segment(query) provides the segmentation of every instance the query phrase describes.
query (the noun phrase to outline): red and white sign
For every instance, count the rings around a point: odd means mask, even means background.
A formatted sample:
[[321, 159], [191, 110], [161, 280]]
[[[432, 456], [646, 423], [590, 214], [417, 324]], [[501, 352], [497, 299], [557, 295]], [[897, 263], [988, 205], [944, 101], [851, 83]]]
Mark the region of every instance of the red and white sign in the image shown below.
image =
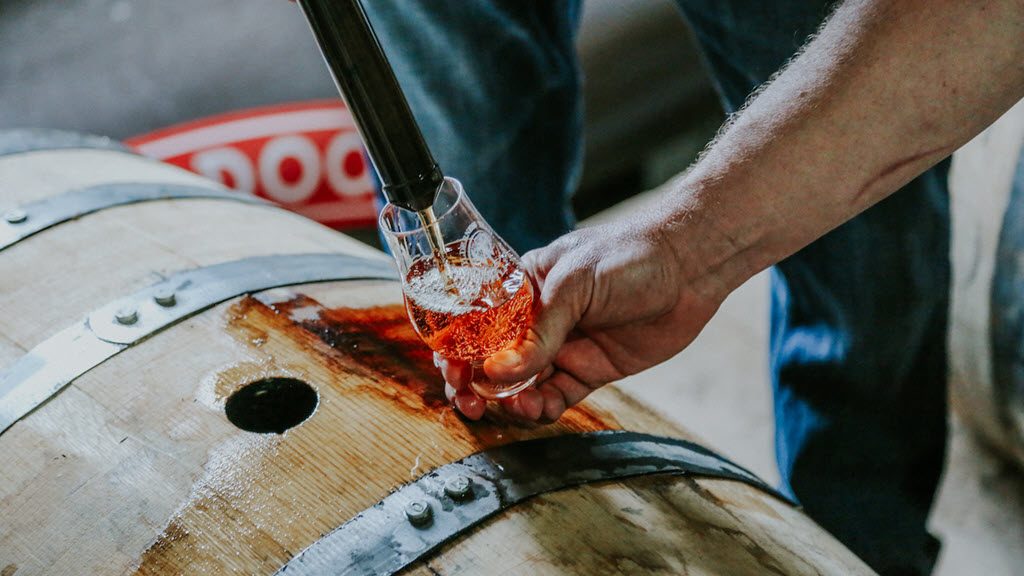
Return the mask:
[[144, 155], [176, 165], [208, 177], [238, 191], [263, 197], [310, 218], [336, 228], [352, 228], [374, 226], [376, 218], [376, 180], [350, 114], [344, 105], [337, 101], [312, 101], [243, 110], [174, 126], [130, 139], [126, 143]]

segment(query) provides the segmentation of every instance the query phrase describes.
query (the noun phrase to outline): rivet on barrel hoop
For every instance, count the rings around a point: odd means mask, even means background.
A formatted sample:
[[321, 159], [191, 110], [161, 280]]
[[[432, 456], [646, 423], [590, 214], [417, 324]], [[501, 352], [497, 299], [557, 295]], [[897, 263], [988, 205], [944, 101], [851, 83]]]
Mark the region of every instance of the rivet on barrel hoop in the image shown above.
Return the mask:
[[28, 216], [27, 212], [21, 209], [11, 209], [3, 214], [3, 219], [10, 224], [20, 224], [25, 222], [28, 220]]
[[138, 314], [137, 309], [131, 306], [125, 306], [125, 307], [118, 309], [115, 315], [116, 322], [122, 325], [134, 325], [138, 320]]
[[447, 495], [454, 500], [463, 500], [472, 497], [472, 481], [467, 477], [462, 475], [458, 475], [447, 480], [444, 485], [444, 490]]
[[432, 511], [429, 503], [423, 500], [416, 500], [409, 503], [405, 508], [405, 514], [410, 523], [416, 526], [421, 526], [427, 524], [431, 519], [432, 515]]
[[153, 298], [157, 304], [163, 307], [173, 307], [176, 303], [176, 294], [174, 290], [169, 288], [160, 288], [154, 293]]

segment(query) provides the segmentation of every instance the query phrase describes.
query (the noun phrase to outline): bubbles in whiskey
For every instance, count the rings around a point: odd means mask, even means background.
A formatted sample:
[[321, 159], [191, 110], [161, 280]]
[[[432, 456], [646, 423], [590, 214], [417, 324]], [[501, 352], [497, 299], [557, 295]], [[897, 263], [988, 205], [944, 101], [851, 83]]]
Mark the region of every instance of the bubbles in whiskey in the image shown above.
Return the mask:
[[424, 229], [437, 268], [446, 290], [451, 293], [457, 292], [457, 288], [447, 272], [447, 255], [445, 251], [445, 244], [432, 207], [428, 207], [417, 213]]
[[419, 335], [432, 349], [449, 358], [466, 361], [480, 361], [514, 344], [525, 332], [532, 322], [533, 300], [532, 285], [521, 269], [513, 263], [498, 262], [491, 266], [474, 265], [464, 257], [457, 256], [459, 249], [449, 246], [446, 270], [448, 278], [456, 289], [455, 293], [450, 291], [440, 272], [430, 259], [420, 259], [413, 263], [406, 278], [405, 298], [411, 320]]

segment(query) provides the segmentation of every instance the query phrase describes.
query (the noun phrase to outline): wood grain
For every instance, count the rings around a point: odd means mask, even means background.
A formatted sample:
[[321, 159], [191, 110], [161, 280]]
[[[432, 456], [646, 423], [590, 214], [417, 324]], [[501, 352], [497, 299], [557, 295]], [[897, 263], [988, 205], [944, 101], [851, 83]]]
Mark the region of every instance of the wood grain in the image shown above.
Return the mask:
[[[440, 378], [406, 319], [396, 283], [359, 281], [294, 287], [231, 300], [170, 328], [101, 364], [0, 436], [0, 568], [13, 574], [272, 574], [291, 557], [395, 488], [432, 469], [485, 448], [519, 440], [587, 430], [624, 428], [689, 438], [610, 386], [554, 425], [523, 427], [493, 416], [478, 423], [464, 421], [443, 401]], [[745, 485], [724, 481], [654, 477], [585, 487], [542, 496], [491, 519], [409, 571], [416, 574], [871, 574], [867, 568], [800, 512]], [[105, 211], [42, 233], [0, 254], [0, 286], [5, 314], [0, 315], [0, 358], [11, 358], [109, 300], [153, 281], [158, 274], [252, 255], [324, 251], [368, 252], [367, 248], [311, 222], [271, 208], [196, 200], [149, 203]], [[281, 435], [238, 430], [224, 415], [225, 398], [252, 381], [279, 376], [298, 378], [315, 388], [321, 401], [311, 418]], [[104, 155], [102, 173], [119, 173], [120, 155]], [[75, 180], [56, 169], [47, 194]], [[6, 158], [0, 169], [18, 173], [16, 163]]]

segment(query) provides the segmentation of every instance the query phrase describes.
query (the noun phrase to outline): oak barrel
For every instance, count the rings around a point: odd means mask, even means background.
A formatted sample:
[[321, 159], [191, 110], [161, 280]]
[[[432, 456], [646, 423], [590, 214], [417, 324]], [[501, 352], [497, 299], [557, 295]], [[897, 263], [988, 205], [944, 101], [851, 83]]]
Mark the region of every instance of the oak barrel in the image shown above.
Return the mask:
[[[361, 560], [354, 569], [328, 564], [318, 572], [290, 568], [347, 525], [380, 514], [386, 503], [432, 477], [427, 473], [484, 450], [537, 453], [537, 477], [549, 478], [581, 454], [536, 451], [559, 439], [615, 438], [621, 429], [684, 440], [693, 438], [609, 387], [553, 425], [523, 429], [491, 417], [479, 423], [464, 422], [446, 404], [431, 358], [408, 324], [387, 256], [327, 228], [267, 204], [250, 202], [192, 174], [130, 154], [105, 141], [70, 138], [51, 150], [52, 134], [21, 133], [16, 147], [0, 136], [0, 201], [5, 209], [0, 247], [0, 418], [6, 418], [0, 438], [0, 572], [3, 576], [107, 574], [276, 574], [333, 573], [374, 573], [379, 554], [409, 553], [459, 507], [499, 501], [476, 486], [465, 503], [454, 496], [425, 523], [410, 513], [386, 540], [392, 549], [373, 549], [373, 534], [343, 540]], [[589, 482], [525, 499], [467, 529], [402, 569], [407, 574], [555, 574], [858, 575], [872, 572], [792, 505], [749, 483], [694, 475], [643, 474], [629, 479]], [[48, 219], [55, 221], [29, 235], [25, 230]], [[328, 263], [315, 270], [292, 263]]]
[[954, 154], [950, 182], [952, 225], [953, 284], [950, 329], [950, 371], [952, 404], [959, 415], [975, 432], [1024, 470], [1024, 153], [1024, 103], [1019, 103], [998, 121]]

